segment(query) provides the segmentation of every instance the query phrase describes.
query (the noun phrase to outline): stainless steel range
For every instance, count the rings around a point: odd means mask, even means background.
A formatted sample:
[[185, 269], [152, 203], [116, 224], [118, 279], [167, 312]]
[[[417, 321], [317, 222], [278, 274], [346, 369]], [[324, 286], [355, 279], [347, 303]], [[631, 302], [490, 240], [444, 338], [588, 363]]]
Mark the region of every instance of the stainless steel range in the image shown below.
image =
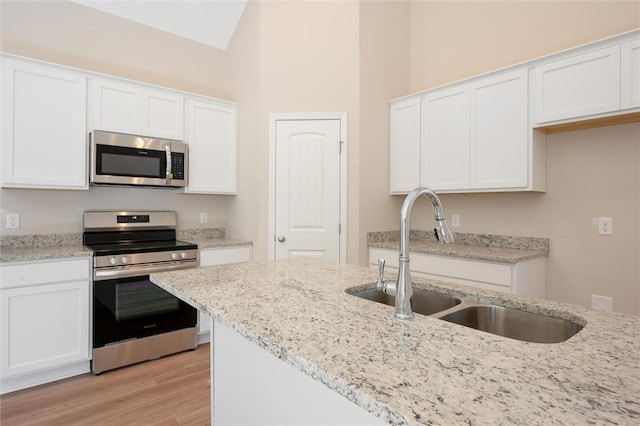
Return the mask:
[[176, 240], [177, 214], [172, 211], [86, 211], [84, 215], [83, 243], [94, 252], [93, 295], [93, 348], [92, 371], [96, 374], [112, 369], [174, 353], [195, 348], [197, 344], [197, 310], [152, 283], [149, 279], [149, 273], [196, 267], [198, 262], [197, 245]]

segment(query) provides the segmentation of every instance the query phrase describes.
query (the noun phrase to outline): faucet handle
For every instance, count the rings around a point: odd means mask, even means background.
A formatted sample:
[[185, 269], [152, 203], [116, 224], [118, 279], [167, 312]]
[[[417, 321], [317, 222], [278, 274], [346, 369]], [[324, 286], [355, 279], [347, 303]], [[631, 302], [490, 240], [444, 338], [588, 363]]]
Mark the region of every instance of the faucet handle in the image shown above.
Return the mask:
[[384, 275], [385, 259], [380, 258], [379, 260], [378, 258], [378, 284], [383, 283], [384, 281]]

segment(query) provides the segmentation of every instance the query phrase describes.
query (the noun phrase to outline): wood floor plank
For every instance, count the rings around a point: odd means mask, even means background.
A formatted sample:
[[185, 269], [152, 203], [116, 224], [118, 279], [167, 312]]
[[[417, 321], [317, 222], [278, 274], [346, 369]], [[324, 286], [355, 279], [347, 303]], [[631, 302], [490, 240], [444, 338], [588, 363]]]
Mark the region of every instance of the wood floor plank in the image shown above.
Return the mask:
[[210, 425], [210, 399], [209, 344], [204, 344], [193, 350], [107, 372], [98, 376], [87, 374], [0, 396], [0, 425], [5, 426], [57, 426], [92, 425], [101, 426], [156, 425], [161, 426]]

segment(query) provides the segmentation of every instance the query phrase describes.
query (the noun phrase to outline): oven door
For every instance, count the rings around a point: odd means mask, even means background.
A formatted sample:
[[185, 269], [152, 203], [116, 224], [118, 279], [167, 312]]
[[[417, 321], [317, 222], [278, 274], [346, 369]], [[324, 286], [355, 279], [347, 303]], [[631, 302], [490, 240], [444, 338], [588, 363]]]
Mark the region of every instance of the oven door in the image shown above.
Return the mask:
[[197, 320], [197, 310], [154, 284], [149, 279], [148, 275], [141, 276], [94, 281], [93, 296], [94, 300], [93, 347], [98, 348], [123, 341], [140, 338], [196, 326]]

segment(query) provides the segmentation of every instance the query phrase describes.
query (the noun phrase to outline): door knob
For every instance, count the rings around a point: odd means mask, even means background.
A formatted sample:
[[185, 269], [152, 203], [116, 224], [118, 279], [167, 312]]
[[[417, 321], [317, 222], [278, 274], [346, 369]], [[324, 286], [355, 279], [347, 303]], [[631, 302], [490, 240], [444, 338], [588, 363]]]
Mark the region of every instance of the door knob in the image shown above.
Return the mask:
[[277, 239], [278, 242], [283, 242], [287, 239], [283, 236], [278, 236]]

